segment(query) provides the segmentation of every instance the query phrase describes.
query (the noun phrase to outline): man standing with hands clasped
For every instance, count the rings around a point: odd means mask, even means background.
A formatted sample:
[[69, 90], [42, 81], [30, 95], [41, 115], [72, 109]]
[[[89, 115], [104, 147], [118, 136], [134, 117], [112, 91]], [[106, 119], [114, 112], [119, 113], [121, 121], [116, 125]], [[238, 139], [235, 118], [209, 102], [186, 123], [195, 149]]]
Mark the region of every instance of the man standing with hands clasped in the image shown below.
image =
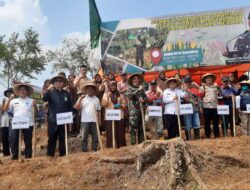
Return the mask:
[[[11, 95], [6, 103], [4, 107], [4, 111], [6, 111], [9, 109], [14, 112], [13, 113], [13, 117], [16, 118], [28, 118], [29, 122], [29, 128], [25, 129], [21, 129], [24, 137], [25, 149], [25, 158], [31, 158], [32, 156], [32, 135], [34, 122], [33, 117], [33, 108], [37, 109], [36, 104], [33, 99], [29, 98], [29, 96], [33, 94], [34, 90], [33, 89], [30, 85], [24, 84], [17, 84], [19, 85], [15, 85], [13, 90], [14, 94], [11, 94]], [[10, 136], [10, 144], [12, 155], [12, 160], [16, 160], [18, 159], [19, 145], [19, 129], [11, 129]], [[15, 99], [15, 95], [19, 97]]]
[[48, 102], [49, 107], [48, 114], [48, 137], [49, 135], [48, 143], [47, 156], [49, 156], [53, 157], [55, 154], [56, 145], [57, 141], [57, 138], [59, 138], [59, 150], [60, 156], [64, 156], [66, 154], [65, 141], [65, 130], [64, 125], [57, 125], [57, 121], [56, 116], [58, 113], [71, 112], [73, 111], [73, 107], [71, 97], [68, 91], [67, 91], [62, 88], [68, 85], [68, 80], [64, 77], [59, 75], [54, 77], [50, 80], [51, 85], [47, 90], [43, 98], [43, 102]]

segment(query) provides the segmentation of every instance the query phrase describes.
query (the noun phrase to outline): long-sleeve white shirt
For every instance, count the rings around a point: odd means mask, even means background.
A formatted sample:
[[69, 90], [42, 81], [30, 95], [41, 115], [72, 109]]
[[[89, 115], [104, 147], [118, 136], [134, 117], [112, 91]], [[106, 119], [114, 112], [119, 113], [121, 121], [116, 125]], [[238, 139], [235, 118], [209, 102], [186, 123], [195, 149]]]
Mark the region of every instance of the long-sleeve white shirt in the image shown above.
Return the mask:
[[165, 91], [164, 89], [163, 96], [163, 101], [165, 105], [165, 109], [164, 114], [170, 114], [174, 115], [176, 112], [176, 101], [174, 101], [175, 94], [176, 95], [178, 96], [179, 103], [180, 105], [181, 99], [181, 98], [185, 97], [186, 93], [185, 91], [184, 93], [184, 91], [180, 89], [176, 89], [172, 90], [170, 89], [166, 89]]

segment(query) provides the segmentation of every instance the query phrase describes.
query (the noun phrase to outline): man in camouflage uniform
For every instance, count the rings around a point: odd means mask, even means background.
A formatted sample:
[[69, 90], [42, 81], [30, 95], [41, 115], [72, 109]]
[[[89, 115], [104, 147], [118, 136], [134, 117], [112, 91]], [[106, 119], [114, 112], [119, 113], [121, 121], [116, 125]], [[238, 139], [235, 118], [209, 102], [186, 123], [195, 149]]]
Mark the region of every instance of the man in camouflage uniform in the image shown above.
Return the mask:
[[129, 87], [127, 93], [127, 95], [129, 99], [129, 119], [131, 130], [130, 132], [131, 136], [131, 143], [132, 145], [136, 144], [136, 133], [137, 131], [138, 139], [138, 143], [140, 143], [144, 141], [144, 136], [142, 122], [142, 116], [140, 107], [140, 103], [145, 104], [145, 102], [147, 98], [144, 88], [142, 84], [144, 81], [143, 76], [140, 74], [134, 74], [129, 77], [128, 81]]

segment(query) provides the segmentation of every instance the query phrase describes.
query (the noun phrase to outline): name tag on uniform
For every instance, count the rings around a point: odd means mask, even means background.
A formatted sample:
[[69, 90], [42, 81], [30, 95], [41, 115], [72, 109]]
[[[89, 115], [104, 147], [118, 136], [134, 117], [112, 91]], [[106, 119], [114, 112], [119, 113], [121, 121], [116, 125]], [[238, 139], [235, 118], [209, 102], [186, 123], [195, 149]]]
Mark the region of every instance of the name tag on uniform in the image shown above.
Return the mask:
[[72, 112], [64, 112], [66, 113], [62, 113], [56, 114], [57, 124], [58, 125], [70, 124], [73, 123], [73, 116]]
[[12, 129], [28, 129], [29, 127], [29, 118], [27, 117], [21, 117], [23, 118], [18, 117], [14, 117], [12, 120]]
[[193, 108], [192, 104], [181, 104], [179, 107], [180, 111], [180, 115], [193, 114]]
[[163, 113], [162, 115], [162, 107], [160, 106], [149, 106], [148, 109], [148, 116], [153, 116], [162, 117]]
[[106, 120], [113, 121], [121, 120], [121, 110], [116, 109], [118, 110], [112, 109], [106, 109], [105, 114], [105, 116]]
[[229, 115], [229, 106], [227, 105], [217, 105], [217, 111], [218, 115]]

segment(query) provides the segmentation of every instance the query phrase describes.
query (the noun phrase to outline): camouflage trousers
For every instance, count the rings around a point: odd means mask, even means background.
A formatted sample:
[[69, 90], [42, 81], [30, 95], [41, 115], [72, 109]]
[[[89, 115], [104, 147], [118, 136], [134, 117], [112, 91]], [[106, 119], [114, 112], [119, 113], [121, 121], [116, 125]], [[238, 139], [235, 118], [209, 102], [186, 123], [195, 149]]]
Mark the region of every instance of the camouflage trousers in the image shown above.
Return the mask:
[[144, 141], [144, 137], [142, 121], [142, 117], [140, 112], [133, 112], [135, 113], [130, 113], [129, 120], [129, 124], [131, 129], [130, 131], [131, 139], [131, 143], [132, 145], [136, 144], [136, 140], [138, 137], [138, 142], [139, 144], [143, 142]]

